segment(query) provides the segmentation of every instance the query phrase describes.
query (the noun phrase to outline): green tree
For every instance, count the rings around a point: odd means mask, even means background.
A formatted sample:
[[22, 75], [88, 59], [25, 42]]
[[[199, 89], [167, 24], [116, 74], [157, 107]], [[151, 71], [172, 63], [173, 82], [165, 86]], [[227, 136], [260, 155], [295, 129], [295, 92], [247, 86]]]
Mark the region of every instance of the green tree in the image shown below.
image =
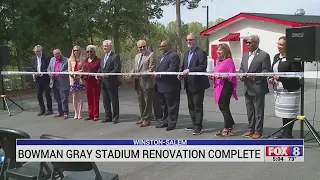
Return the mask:
[[178, 39], [180, 39], [181, 40], [177, 42], [177, 52], [180, 54], [182, 54], [182, 41], [183, 37], [182, 33], [182, 28], [181, 11], [181, 6], [185, 6], [189, 9], [193, 9], [198, 7], [199, 3], [202, 0], [191, 0], [193, 1], [187, 0], [163, 0], [164, 3], [170, 5], [168, 4], [172, 4], [175, 5], [176, 9], [176, 17], [177, 29], [176, 34], [177, 32]]

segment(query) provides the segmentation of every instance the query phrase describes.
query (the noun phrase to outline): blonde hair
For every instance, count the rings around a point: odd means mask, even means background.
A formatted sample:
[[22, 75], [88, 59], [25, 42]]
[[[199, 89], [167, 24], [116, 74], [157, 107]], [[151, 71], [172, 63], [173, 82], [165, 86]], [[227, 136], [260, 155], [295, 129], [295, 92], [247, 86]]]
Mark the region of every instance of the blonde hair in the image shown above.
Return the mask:
[[85, 59], [83, 51], [83, 49], [81, 49], [81, 47], [77, 45], [75, 45], [72, 49], [71, 55], [70, 56], [68, 60], [72, 62], [72, 61], [76, 61], [76, 58], [73, 51], [75, 48], [79, 49], [80, 54], [79, 57], [79, 63], [78, 65], [80, 70], [82, 67], [83, 63]]

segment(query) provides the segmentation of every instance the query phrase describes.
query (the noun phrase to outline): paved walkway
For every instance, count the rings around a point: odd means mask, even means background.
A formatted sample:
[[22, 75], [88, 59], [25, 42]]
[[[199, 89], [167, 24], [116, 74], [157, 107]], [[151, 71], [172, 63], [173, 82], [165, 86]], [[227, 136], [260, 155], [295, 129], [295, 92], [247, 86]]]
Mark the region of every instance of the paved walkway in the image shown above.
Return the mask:
[[[71, 118], [67, 120], [59, 119], [54, 119], [52, 116], [48, 117], [37, 117], [38, 107], [35, 97], [22, 100], [27, 110], [19, 113], [19, 109], [14, 109], [15, 116], [9, 117], [6, 111], [0, 111], [0, 126], [20, 129], [27, 132], [34, 138], [38, 138], [44, 133], [72, 138], [112, 138], [117, 139], [148, 138], [153, 138], [164, 139], [168, 138], [191, 139], [210, 139], [215, 138], [214, 134], [223, 128], [223, 121], [217, 105], [213, 104], [212, 91], [211, 87], [206, 93], [204, 104], [204, 133], [200, 136], [193, 136], [191, 133], [184, 130], [185, 126], [190, 124], [188, 112], [186, 96], [182, 90], [181, 102], [181, 106], [177, 130], [167, 132], [162, 129], [156, 129], [153, 125], [149, 127], [143, 128], [138, 127], [135, 123], [138, 117], [138, 108], [136, 95], [132, 88], [120, 88], [120, 123], [115, 125], [110, 123], [102, 124], [100, 122], [84, 121], [74, 121], [70, 113]], [[151, 163], [99, 163], [98, 165], [101, 170], [118, 173], [121, 180], [215, 180], [219, 179], [224, 180], [284, 180], [288, 179], [293, 180], [320, 180], [320, 170], [319, 166], [320, 156], [320, 149], [314, 141], [310, 141], [306, 143], [305, 154], [305, 163]], [[236, 124], [235, 129], [238, 136], [233, 138], [241, 138], [241, 134], [246, 131], [247, 123], [246, 111], [243, 94], [243, 87], [240, 85], [238, 89], [239, 101], [232, 99], [231, 108]], [[271, 92], [266, 99], [265, 124], [265, 135], [275, 131], [281, 125], [281, 120], [274, 116], [274, 110], [273, 95]], [[306, 99], [305, 104], [306, 114], [309, 119], [312, 119], [315, 106], [314, 85], [307, 86], [305, 95]], [[295, 137], [299, 137], [299, 129], [300, 125], [296, 123], [294, 133]], [[320, 123], [319, 119], [314, 125], [316, 129], [320, 130]], [[101, 113], [103, 109], [101, 100], [100, 106]], [[316, 118], [319, 118], [319, 112], [316, 112]], [[54, 109], [56, 109], [56, 104], [54, 101]], [[70, 102], [70, 110], [73, 106]], [[87, 106], [83, 107], [86, 111]], [[310, 134], [307, 139], [312, 137]]]

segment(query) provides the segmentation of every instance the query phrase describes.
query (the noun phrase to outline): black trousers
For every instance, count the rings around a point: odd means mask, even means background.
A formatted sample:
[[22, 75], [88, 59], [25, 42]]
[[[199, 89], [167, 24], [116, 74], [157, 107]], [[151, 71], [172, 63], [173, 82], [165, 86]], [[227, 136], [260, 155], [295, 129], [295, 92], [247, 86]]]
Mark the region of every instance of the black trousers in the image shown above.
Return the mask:
[[161, 102], [160, 95], [157, 91], [154, 92], [153, 105], [153, 110], [155, 119], [162, 119], [163, 117], [163, 111], [161, 106]]
[[220, 110], [224, 118], [224, 128], [232, 128], [235, 123], [230, 110], [230, 100], [233, 93], [233, 87], [231, 82], [227, 80], [225, 80], [223, 90], [222, 90], [218, 104]]
[[163, 111], [163, 119], [162, 124], [168, 124], [169, 127], [176, 127], [176, 124], [178, 119], [180, 102], [180, 90], [176, 90], [168, 93], [162, 93], [158, 94], [160, 95], [161, 104]]
[[[108, 87], [104, 84], [106, 83], [102, 83], [102, 91], [103, 103], [105, 111], [105, 117], [107, 120], [111, 120], [117, 122], [119, 119], [119, 103], [118, 86], [112, 86]], [[112, 107], [112, 112], [111, 109], [111, 105]]]
[[47, 78], [45, 74], [43, 77], [37, 77], [35, 82], [36, 84], [36, 92], [37, 98], [40, 108], [40, 112], [45, 112], [45, 106], [43, 98], [43, 93], [45, 93], [45, 95], [47, 103], [47, 111], [52, 111], [52, 98], [50, 92], [51, 90], [49, 86], [50, 80], [48, 76]]
[[190, 116], [193, 124], [197, 127], [201, 129], [203, 128], [203, 124], [202, 126], [203, 121], [203, 117], [204, 113], [203, 112], [203, 108], [204, 94], [205, 90], [203, 90], [196, 92], [190, 92], [187, 87], [187, 89], [186, 90], [188, 102], [188, 107]]

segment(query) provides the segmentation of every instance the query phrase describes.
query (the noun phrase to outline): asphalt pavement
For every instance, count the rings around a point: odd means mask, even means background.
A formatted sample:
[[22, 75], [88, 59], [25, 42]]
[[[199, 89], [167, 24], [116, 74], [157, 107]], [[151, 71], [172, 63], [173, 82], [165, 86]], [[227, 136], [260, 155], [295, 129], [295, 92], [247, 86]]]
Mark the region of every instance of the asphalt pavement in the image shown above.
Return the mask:
[[[12, 109], [13, 116], [8, 116], [7, 111], [0, 110], [0, 126], [18, 129], [25, 131], [33, 138], [38, 138], [43, 134], [49, 134], [71, 138], [85, 138], [132, 139], [136, 138], [161, 139], [213, 139], [218, 137], [213, 136], [223, 128], [223, 119], [218, 107], [213, 101], [212, 91], [212, 87], [206, 91], [204, 103], [204, 132], [199, 136], [193, 136], [192, 133], [185, 131], [184, 128], [191, 123], [188, 112], [186, 94], [182, 91], [179, 117], [177, 129], [173, 131], [167, 132], [163, 129], [157, 129], [153, 126], [157, 124], [155, 121], [150, 127], [141, 128], [135, 124], [138, 117], [138, 107], [136, 94], [132, 87], [121, 87], [119, 92], [120, 100], [120, 123], [116, 124], [109, 123], [101, 124], [100, 121], [96, 122], [82, 120], [78, 121], [73, 120], [73, 112], [70, 113], [70, 119], [66, 120], [60, 119], [55, 119], [51, 116], [36, 116], [39, 111], [36, 96], [32, 97], [19, 99], [13, 99], [18, 103], [22, 103], [27, 110], [21, 111], [12, 105]], [[307, 127], [305, 127], [305, 134], [308, 133], [307, 140], [305, 147], [305, 163], [233, 163], [157, 163], [153, 162], [143, 163], [97, 163], [100, 170], [111, 172], [119, 174], [121, 180], [227, 180], [300, 180], [304, 179], [309, 180], [320, 180], [320, 170], [319, 166], [320, 156], [320, 146], [312, 139], [312, 135], [308, 131]], [[231, 99], [231, 110], [236, 124], [234, 128], [237, 136], [231, 138], [242, 139], [241, 134], [245, 132], [247, 127], [247, 119], [246, 110], [243, 93], [243, 85], [240, 82], [237, 92], [240, 100]], [[320, 113], [315, 111], [319, 105], [318, 101], [320, 95], [315, 96], [315, 83], [309, 83], [305, 85], [305, 100], [304, 104], [306, 117], [315, 128], [320, 132]], [[281, 124], [281, 119], [274, 116], [274, 110], [273, 93], [271, 92], [266, 97], [264, 135], [267, 135], [277, 130]], [[300, 131], [300, 122], [296, 122], [294, 129], [294, 136], [299, 139]], [[100, 107], [101, 117], [103, 117], [103, 107], [101, 98]], [[58, 107], [53, 99], [54, 111]], [[70, 110], [72, 111], [72, 105], [70, 100]], [[86, 102], [83, 110], [87, 109]], [[86, 110], [83, 116], [86, 117]]]

